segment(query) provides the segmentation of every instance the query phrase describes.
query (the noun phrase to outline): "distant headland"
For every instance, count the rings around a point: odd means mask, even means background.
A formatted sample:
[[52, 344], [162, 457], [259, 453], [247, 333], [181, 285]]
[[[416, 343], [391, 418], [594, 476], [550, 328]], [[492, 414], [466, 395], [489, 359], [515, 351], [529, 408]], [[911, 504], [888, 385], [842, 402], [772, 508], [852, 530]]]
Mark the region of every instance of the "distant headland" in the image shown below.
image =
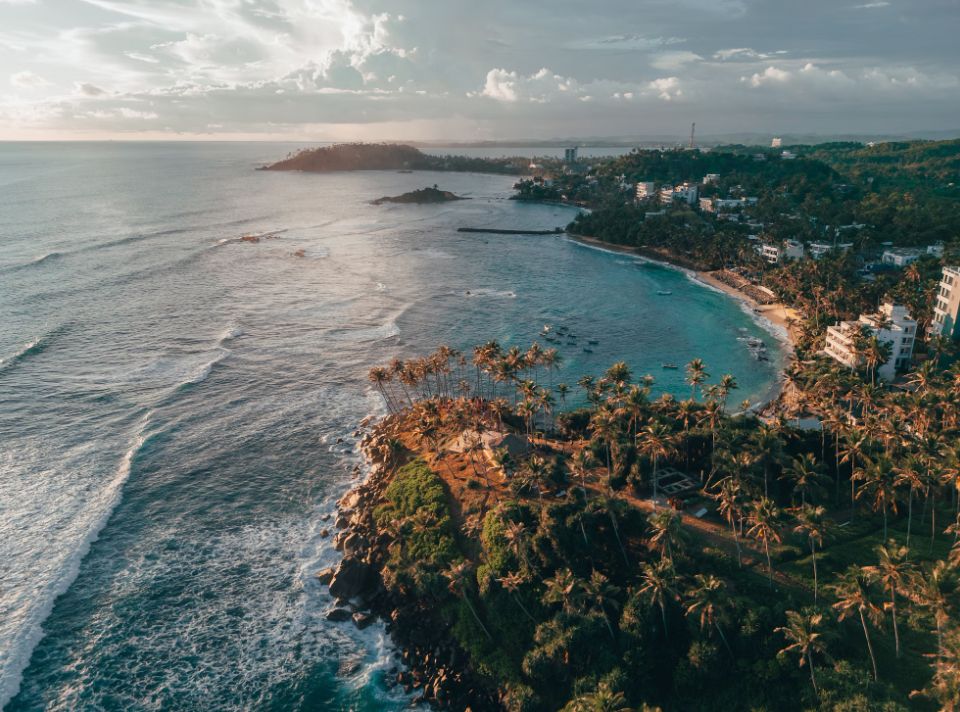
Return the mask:
[[517, 175], [524, 173], [528, 169], [529, 159], [521, 157], [495, 158], [478, 158], [463, 156], [437, 156], [427, 154], [412, 146], [404, 144], [358, 143], [345, 143], [298, 151], [279, 161], [261, 168], [261, 170], [317, 172], [368, 170], [419, 170], [490, 173]]
[[469, 199], [456, 195], [449, 191], [442, 190], [435, 186], [415, 190], [396, 196], [385, 196], [370, 202], [374, 205], [380, 205], [384, 203], [415, 204], [430, 204], [464, 200]]

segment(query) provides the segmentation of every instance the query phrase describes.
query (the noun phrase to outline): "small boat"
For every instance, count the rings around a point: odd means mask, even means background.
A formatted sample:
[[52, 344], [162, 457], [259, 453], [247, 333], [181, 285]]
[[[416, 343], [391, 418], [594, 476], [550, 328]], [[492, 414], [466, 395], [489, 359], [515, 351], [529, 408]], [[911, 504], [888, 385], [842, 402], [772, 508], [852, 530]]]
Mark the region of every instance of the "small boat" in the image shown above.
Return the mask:
[[674, 370], [678, 369], [678, 365], [671, 363], [662, 363], [661, 365], [663, 369], [667, 369]]
[[593, 350], [589, 348], [585, 347], [584, 346], [583, 351], [586, 353], [593, 353]]
[[666, 290], [659, 290], [658, 289], [657, 294], [661, 296], [668, 296], [672, 295], [672, 291]]
[[542, 329], [541, 333], [545, 334], [550, 332], [553, 328], [549, 325], [545, 324]]

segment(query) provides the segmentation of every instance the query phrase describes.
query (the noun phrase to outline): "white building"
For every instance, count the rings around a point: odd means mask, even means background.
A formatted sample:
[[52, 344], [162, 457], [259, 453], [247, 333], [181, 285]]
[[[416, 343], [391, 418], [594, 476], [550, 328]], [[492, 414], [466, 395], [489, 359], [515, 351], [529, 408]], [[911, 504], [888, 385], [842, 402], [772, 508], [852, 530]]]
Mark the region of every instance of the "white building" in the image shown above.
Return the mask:
[[921, 254], [919, 250], [910, 248], [892, 248], [884, 251], [882, 257], [882, 263], [901, 268], [909, 265], [917, 260]]
[[700, 209], [705, 212], [718, 213], [729, 212], [756, 205], [759, 200], [755, 197], [745, 197], [741, 198], [700, 198], [699, 203]]
[[816, 261], [832, 250], [836, 249], [841, 252], [847, 252], [853, 248], [854, 243], [837, 243], [836, 245], [823, 242], [810, 242], [807, 247], [809, 256]]
[[711, 173], [705, 175], [702, 181], [702, 185], [709, 185], [714, 184], [718, 182], [720, 178], [720, 174]]
[[877, 375], [883, 380], [892, 381], [898, 372], [908, 367], [911, 361], [916, 334], [917, 322], [911, 318], [904, 306], [885, 303], [877, 314], [862, 314], [857, 321], [843, 321], [827, 328], [825, 354], [849, 368], [857, 369], [865, 367], [865, 357], [857, 352], [857, 343], [862, 335], [875, 336], [879, 342], [887, 344], [891, 350], [888, 360], [877, 368]]
[[781, 153], [781, 160], [792, 160], [796, 158], [796, 154], [792, 153], [793, 152], [784, 149]]
[[944, 253], [944, 244], [941, 242], [927, 246], [926, 253], [939, 259], [943, 257]]
[[782, 139], [779, 137], [774, 137], [771, 142], [771, 148], [781, 148], [782, 146]]
[[757, 251], [760, 256], [770, 264], [776, 264], [780, 262], [782, 254], [782, 248], [778, 245], [767, 243], [763, 243], [756, 246]]
[[636, 185], [636, 199], [639, 201], [646, 201], [657, 196], [654, 182], [646, 182], [638, 182]]
[[667, 185], [662, 187], [660, 193], [661, 202], [668, 205], [675, 201], [682, 201], [692, 205], [697, 204], [699, 193], [699, 186], [695, 184], [685, 182], [676, 186]]
[[936, 335], [954, 339], [960, 338], [960, 328], [958, 328], [958, 312], [960, 312], [960, 267], [952, 266], [944, 266], [934, 308], [934, 316], [930, 328], [930, 332]]

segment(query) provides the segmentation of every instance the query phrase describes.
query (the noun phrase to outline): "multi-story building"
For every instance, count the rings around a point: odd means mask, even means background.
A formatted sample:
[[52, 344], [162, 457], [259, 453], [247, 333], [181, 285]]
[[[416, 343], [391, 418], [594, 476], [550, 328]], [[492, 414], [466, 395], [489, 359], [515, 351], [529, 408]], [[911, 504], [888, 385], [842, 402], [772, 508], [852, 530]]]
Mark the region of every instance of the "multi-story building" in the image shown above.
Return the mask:
[[638, 182], [636, 185], [636, 191], [635, 193], [637, 201], [646, 201], [655, 198], [657, 195], [654, 182], [647, 181], [645, 182]]
[[801, 259], [804, 254], [804, 249], [803, 244], [795, 240], [787, 240], [782, 243], [764, 243], [758, 244], [755, 248], [760, 256], [771, 264], [776, 264], [788, 260]]
[[912, 319], [904, 306], [885, 303], [876, 314], [862, 314], [857, 321], [843, 321], [827, 328], [825, 354], [847, 367], [855, 369], [862, 368], [867, 360], [857, 347], [864, 335], [875, 336], [880, 343], [887, 344], [890, 350], [889, 358], [877, 368], [877, 375], [883, 380], [892, 381], [898, 372], [907, 368], [911, 361], [916, 336], [917, 322]]
[[567, 164], [577, 163], [578, 158], [578, 147], [573, 147], [569, 148], [566, 148], [564, 152], [564, 159]]
[[714, 184], [718, 182], [720, 178], [720, 174], [712, 173], [705, 175], [701, 183], [706, 186], [707, 185]]
[[953, 339], [960, 339], [960, 328], [958, 328], [958, 312], [960, 312], [960, 267], [952, 266], [945, 266], [942, 271], [942, 275], [934, 307], [934, 314], [930, 329], [931, 334]]
[[675, 201], [682, 201], [692, 205], [697, 204], [699, 193], [699, 185], [685, 182], [674, 186], [666, 185], [661, 188], [660, 195], [661, 202], [668, 205]]
[[782, 139], [779, 137], [774, 137], [771, 142], [771, 148], [781, 148], [782, 146]]

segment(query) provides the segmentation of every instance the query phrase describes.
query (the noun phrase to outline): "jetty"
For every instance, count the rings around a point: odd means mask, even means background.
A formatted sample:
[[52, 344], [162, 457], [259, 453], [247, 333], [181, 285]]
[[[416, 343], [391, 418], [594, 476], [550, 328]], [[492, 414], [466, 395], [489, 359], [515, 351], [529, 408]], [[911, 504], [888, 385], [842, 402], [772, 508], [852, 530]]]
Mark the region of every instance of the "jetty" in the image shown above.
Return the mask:
[[456, 232], [467, 233], [496, 234], [505, 235], [549, 235], [560, 234], [565, 231], [561, 228], [557, 227], [552, 230], [535, 230], [513, 229], [478, 228], [468, 227], [459, 227]]

